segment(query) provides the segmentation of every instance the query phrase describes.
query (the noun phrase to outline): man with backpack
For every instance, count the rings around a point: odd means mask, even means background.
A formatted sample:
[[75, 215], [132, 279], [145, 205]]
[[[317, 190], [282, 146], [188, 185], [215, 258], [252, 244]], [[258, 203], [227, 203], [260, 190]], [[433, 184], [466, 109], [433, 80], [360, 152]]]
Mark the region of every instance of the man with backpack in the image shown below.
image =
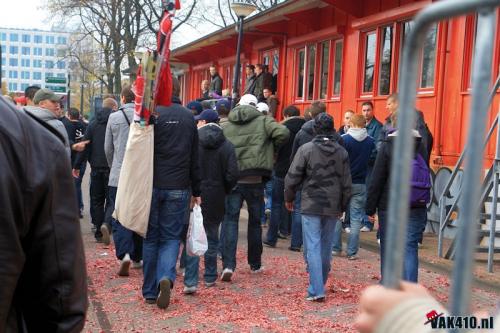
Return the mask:
[[[431, 187], [430, 178], [430, 169], [425, 159], [426, 155], [426, 150], [421, 136], [417, 130], [412, 130], [412, 134], [415, 138], [415, 145], [414, 158], [412, 164], [412, 174], [411, 179], [409, 220], [408, 223], [403, 268], [403, 279], [407, 281], [417, 282], [418, 278], [418, 242], [421, 240], [424, 228], [427, 221], [427, 210], [426, 205], [430, 200], [430, 191]], [[387, 139], [383, 141], [378, 152], [373, 171], [372, 180], [368, 192], [366, 207], [366, 213], [373, 223], [375, 219], [374, 216], [377, 210], [380, 235], [381, 273], [383, 268], [385, 249], [389, 193], [392, 151], [395, 137], [399, 134], [397, 130], [393, 129], [388, 135]], [[391, 117], [391, 122], [395, 127], [397, 119], [397, 113], [393, 113]]]
[[110, 170], [108, 185], [108, 197], [109, 203], [106, 208], [105, 220], [107, 225], [111, 225], [115, 246], [116, 256], [121, 262], [118, 274], [120, 276], [129, 276], [129, 268], [132, 260], [132, 268], [141, 268], [142, 250], [142, 238], [130, 230], [123, 227], [120, 222], [111, 217], [114, 209], [120, 173], [125, 153], [129, 132], [130, 125], [133, 120], [135, 95], [130, 86], [124, 86], [121, 92], [121, 102], [122, 106], [118, 111], [111, 114], [107, 123], [104, 147], [106, 157]]

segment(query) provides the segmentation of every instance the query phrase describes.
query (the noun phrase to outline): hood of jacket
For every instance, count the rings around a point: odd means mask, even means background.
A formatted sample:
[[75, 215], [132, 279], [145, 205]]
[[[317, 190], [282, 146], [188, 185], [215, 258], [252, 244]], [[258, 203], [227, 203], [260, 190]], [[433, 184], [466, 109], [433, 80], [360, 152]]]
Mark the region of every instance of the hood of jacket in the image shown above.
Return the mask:
[[285, 125], [291, 133], [295, 134], [298, 133], [303, 126], [305, 122], [305, 121], [303, 118], [299, 117], [290, 117], [283, 122], [283, 125]]
[[314, 120], [308, 120], [301, 128], [302, 130], [311, 135], [314, 135]]
[[353, 137], [356, 141], [360, 142], [364, 140], [368, 137], [368, 134], [366, 128], [349, 128], [346, 134], [347, 134]]
[[228, 120], [233, 123], [238, 124], [244, 124], [249, 122], [256, 118], [264, 115], [260, 112], [254, 107], [249, 105], [240, 105], [236, 107], [229, 113]]
[[110, 108], [103, 107], [100, 111], [96, 113], [96, 118], [97, 123], [106, 124], [110, 115], [112, 111]]
[[337, 145], [338, 145], [337, 141], [333, 135], [318, 135], [312, 140], [313, 144], [317, 146], [321, 151], [329, 155], [334, 154], [338, 149]]
[[35, 106], [26, 106], [25, 109], [38, 118], [46, 122], [51, 120], [58, 119], [50, 110], [41, 107]]
[[225, 139], [222, 129], [218, 124], [213, 123], [209, 123], [198, 129], [199, 142], [201, 146], [207, 149], [216, 149], [224, 143]]

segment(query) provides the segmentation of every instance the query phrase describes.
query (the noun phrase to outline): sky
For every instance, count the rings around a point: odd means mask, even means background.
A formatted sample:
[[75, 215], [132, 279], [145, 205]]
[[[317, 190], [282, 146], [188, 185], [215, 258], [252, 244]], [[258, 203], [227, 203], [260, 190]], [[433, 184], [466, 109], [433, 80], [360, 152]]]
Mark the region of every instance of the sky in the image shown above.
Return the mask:
[[50, 30], [50, 24], [47, 19], [49, 15], [47, 11], [43, 10], [44, 0], [0, 0], [0, 27], [13, 28], [33, 29]]

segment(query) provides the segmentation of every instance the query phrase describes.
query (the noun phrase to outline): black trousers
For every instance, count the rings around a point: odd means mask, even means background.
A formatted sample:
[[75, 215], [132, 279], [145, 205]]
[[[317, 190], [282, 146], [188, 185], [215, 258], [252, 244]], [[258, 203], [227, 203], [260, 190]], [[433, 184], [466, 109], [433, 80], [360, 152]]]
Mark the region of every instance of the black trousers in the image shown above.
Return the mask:
[[90, 183], [90, 212], [92, 224], [96, 227], [95, 237], [98, 238], [102, 236], [100, 228], [105, 221], [105, 216], [106, 204], [108, 196], [108, 188], [109, 172], [109, 168], [92, 168], [91, 172]]

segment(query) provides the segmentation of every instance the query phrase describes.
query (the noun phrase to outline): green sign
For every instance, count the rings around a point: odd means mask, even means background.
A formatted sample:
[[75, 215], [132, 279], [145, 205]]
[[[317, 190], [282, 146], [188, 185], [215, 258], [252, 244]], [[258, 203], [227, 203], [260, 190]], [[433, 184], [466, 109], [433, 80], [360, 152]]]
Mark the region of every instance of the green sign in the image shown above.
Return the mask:
[[54, 86], [50, 88], [53, 92], [62, 93], [66, 93], [66, 87], [64, 86]]
[[61, 84], [65, 84], [66, 82], [66, 78], [54, 77], [46, 77], [45, 80], [46, 83]]

